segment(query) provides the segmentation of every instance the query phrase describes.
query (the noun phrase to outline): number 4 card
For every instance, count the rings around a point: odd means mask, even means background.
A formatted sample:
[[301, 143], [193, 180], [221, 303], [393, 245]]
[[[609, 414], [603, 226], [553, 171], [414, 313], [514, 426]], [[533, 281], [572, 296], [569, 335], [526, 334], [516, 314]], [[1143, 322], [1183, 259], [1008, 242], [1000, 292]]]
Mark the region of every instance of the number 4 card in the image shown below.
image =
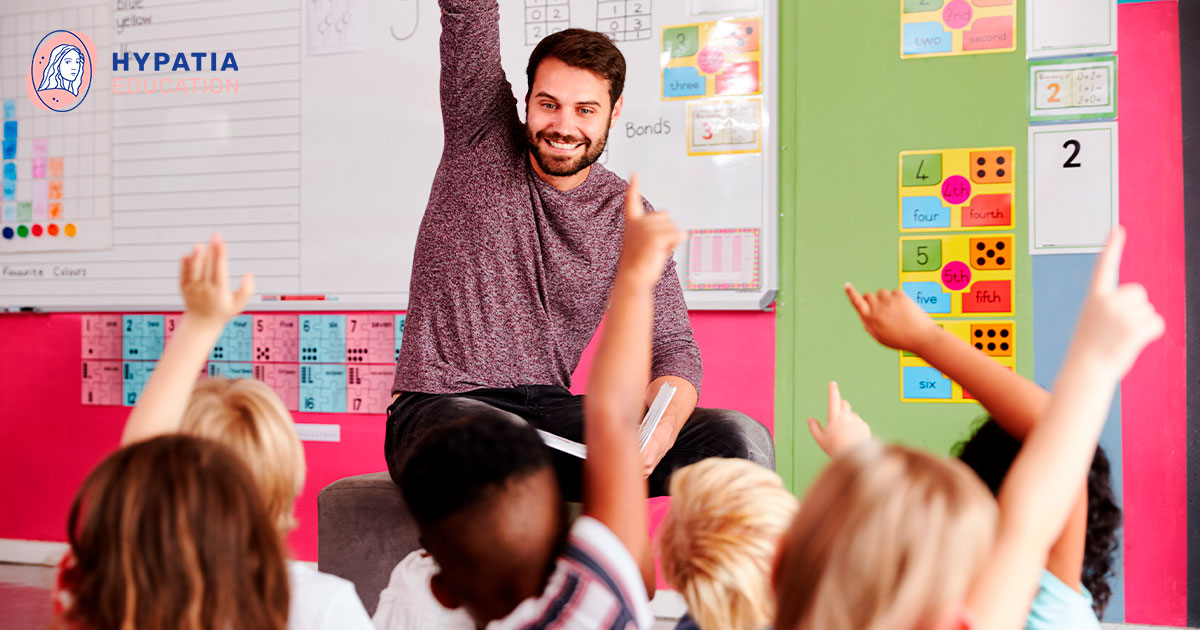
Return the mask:
[[1102, 249], [1109, 233], [1118, 223], [1118, 153], [1117, 124], [1113, 122], [1034, 126], [1029, 129], [1030, 254], [1041, 254], [1097, 252]]

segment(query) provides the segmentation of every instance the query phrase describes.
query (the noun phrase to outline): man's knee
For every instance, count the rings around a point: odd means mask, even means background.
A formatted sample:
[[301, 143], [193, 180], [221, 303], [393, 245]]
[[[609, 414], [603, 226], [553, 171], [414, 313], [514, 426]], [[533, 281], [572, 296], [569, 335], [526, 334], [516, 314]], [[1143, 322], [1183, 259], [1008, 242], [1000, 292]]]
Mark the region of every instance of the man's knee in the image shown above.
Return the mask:
[[775, 464], [775, 453], [773, 437], [768, 429], [764, 425], [745, 414], [734, 410], [716, 409], [697, 409], [696, 413], [702, 413], [706, 433], [717, 439], [723, 450], [722, 456], [745, 459], [774, 470]]

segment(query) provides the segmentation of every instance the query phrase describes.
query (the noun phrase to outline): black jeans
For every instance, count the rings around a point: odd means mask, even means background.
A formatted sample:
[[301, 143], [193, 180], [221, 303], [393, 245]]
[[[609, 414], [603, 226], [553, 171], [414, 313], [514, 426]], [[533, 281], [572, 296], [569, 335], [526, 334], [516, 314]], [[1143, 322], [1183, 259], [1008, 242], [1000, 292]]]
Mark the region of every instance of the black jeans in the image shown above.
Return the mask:
[[[531, 385], [510, 388], [482, 389], [456, 394], [405, 393], [388, 408], [385, 444], [385, 454], [392, 479], [399, 485], [399, 474], [407, 457], [407, 451], [423, 433], [445, 419], [461, 416], [473, 406], [486, 405], [514, 414], [540, 429], [577, 442], [583, 442], [583, 396], [577, 396], [560, 386]], [[726, 457], [747, 459], [774, 470], [774, 448], [772, 436], [762, 424], [739, 412], [727, 410], [697, 408], [681, 429], [675, 443], [664, 456], [649, 478], [649, 496], [667, 495], [669, 477], [676, 469], [710, 457]], [[553, 460], [565, 500], [579, 501], [581, 493], [581, 459], [553, 450]]]

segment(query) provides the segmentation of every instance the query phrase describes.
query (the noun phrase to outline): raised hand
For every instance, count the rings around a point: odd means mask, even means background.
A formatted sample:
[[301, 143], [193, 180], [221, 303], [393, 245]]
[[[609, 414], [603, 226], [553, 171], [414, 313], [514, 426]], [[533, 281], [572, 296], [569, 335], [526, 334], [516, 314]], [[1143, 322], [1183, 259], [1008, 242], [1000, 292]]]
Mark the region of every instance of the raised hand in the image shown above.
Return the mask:
[[849, 402], [841, 398], [839, 388], [836, 381], [831, 381], [828, 390], [828, 415], [824, 430], [817, 419], [809, 417], [807, 423], [814, 439], [826, 454], [833, 457], [871, 439], [871, 429], [857, 413], [853, 411]]
[[1125, 239], [1124, 228], [1117, 227], [1110, 236], [1106, 248], [1100, 255], [1094, 270], [1089, 291], [1081, 310], [1073, 342], [1073, 349], [1094, 360], [1111, 367], [1121, 376], [1129, 370], [1144, 347], [1162, 335], [1165, 329], [1164, 321], [1149, 301], [1145, 288], [1137, 283], [1118, 284], [1118, 275]]
[[230, 291], [228, 280], [228, 262], [226, 246], [219, 234], [214, 234], [208, 246], [196, 244], [192, 252], [182, 258], [180, 272], [180, 291], [186, 307], [186, 313], [201, 320], [217, 323], [222, 326], [243, 310], [254, 290], [253, 274], [247, 273], [243, 275], [238, 289], [234, 292]]
[[859, 294], [852, 284], [847, 282], [844, 286], [846, 294], [859, 316], [867, 332], [881, 344], [894, 349], [903, 350], [920, 354], [921, 345], [937, 335], [940, 329], [934, 321], [901, 290], [883, 290], [873, 293]]
[[668, 215], [663, 212], [645, 213], [639, 190], [639, 181], [637, 175], [633, 175], [627, 188], [625, 204], [625, 224], [624, 239], [617, 272], [619, 278], [623, 277], [628, 281], [652, 285], [657, 282], [663, 270], [665, 262], [675, 247], [682, 241], [683, 235], [675, 226]]

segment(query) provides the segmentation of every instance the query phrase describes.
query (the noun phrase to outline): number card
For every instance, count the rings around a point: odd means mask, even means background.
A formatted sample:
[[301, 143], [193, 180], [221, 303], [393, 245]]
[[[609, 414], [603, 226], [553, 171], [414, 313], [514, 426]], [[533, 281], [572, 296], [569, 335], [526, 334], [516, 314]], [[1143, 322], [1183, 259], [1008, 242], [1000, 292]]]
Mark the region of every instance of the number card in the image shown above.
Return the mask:
[[901, 232], [994, 230], [1011, 229], [1014, 225], [1013, 215], [1015, 152], [1013, 147], [953, 149], [901, 152], [899, 160], [899, 224]]
[[1118, 153], [1117, 122], [1034, 126], [1029, 129], [1030, 254], [1101, 252], [1111, 230], [1118, 224]]
[[1064, 120], [1111, 119], [1117, 116], [1116, 66], [1117, 62], [1115, 55], [1095, 58], [1034, 61], [1030, 62], [1029, 85], [1030, 104], [1029, 119], [1034, 122]]
[[957, 55], [1008, 52], [1015, 50], [1016, 0], [900, 0], [901, 14], [901, 57], [905, 59]]
[[761, 98], [689, 102], [687, 107], [688, 139], [688, 155], [705, 155], [751, 153], [761, 153]]
[[663, 27], [661, 44], [662, 100], [677, 100], [711, 96], [752, 95], [761, 93], [761, 57], [762, 45], [761, 20], [757, 18], [726, 19], [710, 22]]
[[[975, 401], [974, 397], [959, 385], [915, 355], [903, 352], [900, 357], [901, 383], [901, 401], [908, 402], [964, 403]], [[980, 320], [947, 321], [941, 325], [944, 329], [963, 339], [982, 352], [1008, 368], [1016, 370], [1016, 334], [1015, 323], [1011, 320], [978, 321]]]
[[1014, 311], [1014, 267], [1013, 236], [1009, 234], [997, 235], [965, 235], [901, 237], [899, 250], [900, 288], [930, 315], [936, 317], [986, 314], [993, 315], [1012, 315]]
[[1029, 59], [1110, 52], [1115, 52], [1117, 47], [1117, 0], [1028, 0], [1026, 7], [1027, 43], [1027, 55]]

